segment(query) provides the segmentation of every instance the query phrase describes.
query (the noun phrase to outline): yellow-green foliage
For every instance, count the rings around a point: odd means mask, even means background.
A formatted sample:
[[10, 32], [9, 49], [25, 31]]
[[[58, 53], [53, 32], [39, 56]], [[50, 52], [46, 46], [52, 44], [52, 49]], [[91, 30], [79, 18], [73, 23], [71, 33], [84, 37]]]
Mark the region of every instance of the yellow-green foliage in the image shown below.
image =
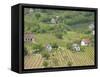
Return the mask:
[[[26, 32], [30, 32], [34, 34], [35, 42], [37, 43], [24, 43], [24, 47], [28, 50], [26, 51], [31, 54], [32, 57], [32, 59], [34, 59], [35, 63], [32, 65], [34, 66], [43, 68], [41, 67], [62, 67], [67, 66], [65, 67], [78, 66], [93, 65], [94, 63], [94, 46], [92, 45], [94, 40], [94, 38], [91, 32], [88, 27], [90, 23], [94, 22], [94, 14], [91, 12], [73, 11], [66, 11], [60, 10], [62, 11], [54, 10], [46, 10], [34, 9], [33, 13], [29, 14], [25, 14], [24, 17], [24, 31]], [[89, 38], [91, 42], [92, 41], [90, 45], [84, 47], [80, 44], [82, 39], [84, 39], [85, 38]], [[71, 47], [73, 43], [77, 43], [80, 47], [80, 51], [78, 52], [73, 52], [71, 49]], [[56, 17], [57, 15], [59, 19], [57, 23], [53, 24], [51, 23], [51, 19]], [[50, 52], [46, 51], [46, 45], [49, 44], [50, 44], [52, 48], [52, 51]], [[25, 58], [30, 58], [30, 57], [26, 55]], [[36, 61], [39, 61], [40, 61], [41, 65], [38, 64], [40, 63]], [[32, 55], [36, 55], [34, 56], [32, 56]], [[35, 59], [33, 58], [36, 58], [36, 60]], [[41, 61], [42, 59], [42, 63]]]

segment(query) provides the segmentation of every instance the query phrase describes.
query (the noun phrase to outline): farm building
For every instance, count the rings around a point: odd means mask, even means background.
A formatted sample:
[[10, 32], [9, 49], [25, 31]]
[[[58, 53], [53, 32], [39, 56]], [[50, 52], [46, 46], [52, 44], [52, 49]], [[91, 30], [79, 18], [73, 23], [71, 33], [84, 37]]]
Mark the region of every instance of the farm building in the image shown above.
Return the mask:
[[25, 33], [24, 34], [24, 42], [35, 42], [35, 38], [33, 33], [29, 32]]
[[29, 13], [32, 14], [33, 13], [33, 9], [31, 8], [30, 7]]
[[57, 24], [59, 19], [59, 16], [55, 16], [55, 17], [51, 19], [51, 23], [53, 24]]
[[74, 43], [73, 45], [72, 43], [72, 49], [75, 51], [80, 51], [80, 46], [78, 44]]
[[25, 8], [25, 10], [24, 14], [27, 15], [28, 13], [28, 15], [33, 13], [34, 10], [32, 8], [28, 9], [30, 8]]
[[95, 35], [95, 31], [93, 29], [92, 34], [93, 35]]
[[86, 46], [90, 44], [90, 40], [88, 39], [83, 39], [81, 42], [81, 46]]
[[52, 17], [51, 22], [52, 24], [56, 24], [56, 20], [53, 18]]
[[92, 35], [96, 34], [95, 33], [94, 28], [95, 28], [94, 24], [90, 24], [89, 27], [89, 28], [91, 31]]
[[90, 24], [89, 27], [90, 30], [94, 30], [94, 24]]

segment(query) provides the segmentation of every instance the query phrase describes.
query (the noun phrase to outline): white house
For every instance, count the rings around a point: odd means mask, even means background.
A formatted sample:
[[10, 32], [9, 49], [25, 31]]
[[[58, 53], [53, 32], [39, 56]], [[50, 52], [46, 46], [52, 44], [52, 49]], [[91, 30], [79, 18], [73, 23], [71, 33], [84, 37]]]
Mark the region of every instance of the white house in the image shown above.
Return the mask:
[[80, 49], [80, 46], [78, 44], [74, 43], [73, 45], [72, 43], [72, 48], [74, 51], [78, 51], [79, 53]]
[[52, 24], [57, 24], [59, 20], [59, 16], [56, 16], [52, 18], [51, 21]]
[[90, 24], [89, 27], [90, 30], [94, 30], [94, 24]]
[[95, 31], [93, 29], [92, 34], [95, 35]]
[[56, 20], [53, 18], [52, 17], [51, 22], [52, 24], [56, 24]]
[[33, 13], [33, 9], [30, 8], [29, 12], [30, 14]]
[[88, 39], [83, 39], [81, 42], [81, 46], [86, 46], [90, 44], [90, 40]]

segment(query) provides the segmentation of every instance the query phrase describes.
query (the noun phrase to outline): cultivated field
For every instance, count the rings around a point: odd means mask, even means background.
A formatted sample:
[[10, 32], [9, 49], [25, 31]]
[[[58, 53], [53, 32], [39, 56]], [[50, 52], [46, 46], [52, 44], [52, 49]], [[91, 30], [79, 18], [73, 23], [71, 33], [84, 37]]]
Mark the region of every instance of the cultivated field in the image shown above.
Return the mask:
[[95, 46], [94, 43], [95, 39], [94, 38], [94, 33], [92, 32], [96, 32], [94, 30], [95, 25], [93, 25], [94, 23], [94, 13], [90, 12], [76, 11], [61, 11], [55, 10], [31, 9], [27, 8], [23, 11], [25, 12], [24, 17], [25, 15], [24, 24], [25, 22], [24, 29], [25, 32], [24, 37], [24, 69], [30, 69], [47, 68], [64, 67], [81, 66], [94, 65], [94, 52], [95, 54], [94, 47]]

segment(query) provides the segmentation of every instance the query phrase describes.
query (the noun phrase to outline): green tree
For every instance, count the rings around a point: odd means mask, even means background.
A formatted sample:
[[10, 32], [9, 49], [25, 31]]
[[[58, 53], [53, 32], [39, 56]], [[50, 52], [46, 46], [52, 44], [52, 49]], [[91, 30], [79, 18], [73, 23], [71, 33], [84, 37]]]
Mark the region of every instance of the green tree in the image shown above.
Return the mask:
[[42, 52], [42, 56], [46, 59], [49, 59], [50, 56], [48, 52], [47, 51], [43, 51], [45, 52]]
[[52, 43], [51, 46], [52, 44], [52, 48], [58, 48], [58, 44], [56, 43]]
[[55, 36], [59, 39], [63, 39], [63, 34], [60, 32], [56, 32]]
[[70, 61], [68, 61], [67, 65], [70, 66], [72, 66], [73, 63]]
[[40, 13], [36, 13], [35, 16], [38, 20], [41, 16], [41, 14]]
[[33, 44], [32, 47], [33, 50], [35, 50], [34, 53], [38, 53], [42, 52], [43, 48], [44, 47], [40, 44]]
[[48, 67], [48, 62], [46, 61], [44, 61], [43, 64], [44, 67]]

